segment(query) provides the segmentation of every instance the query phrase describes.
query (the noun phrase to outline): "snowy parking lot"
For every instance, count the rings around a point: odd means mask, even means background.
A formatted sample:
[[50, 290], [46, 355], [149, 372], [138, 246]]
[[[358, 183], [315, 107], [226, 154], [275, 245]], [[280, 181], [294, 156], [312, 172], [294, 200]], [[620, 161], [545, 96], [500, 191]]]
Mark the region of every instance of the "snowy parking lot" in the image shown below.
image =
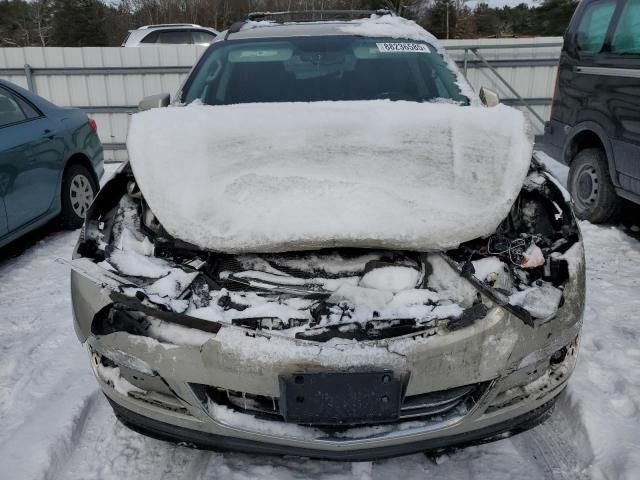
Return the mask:
[[[640, 245], [636, 226], [596, 226], [582, 222], [587, 261], [587, 300], [579, 364], [551, 419], [537, 428], [509, 439], [436, 456], [417, 455], [368, 463], [341, 463], [289, 457], [277, 457], [198, 451], [147, 438], [119, 425], [93, 377], [86, 354], [73, 332], [69, 294], [69, 268], [57, 259], [69, 259], [79, 232], [41, 232], [28, 238], [26, 248], [20, 245], [0, 250], [0, 471], [3, 478], [21, 479], [196, 479], [213, 478], [236, 479], [273, 478], [282, 480], [308, 478], [320, 479], [453, 478], [503, 479], [524, 478], [550, 478], [640, 479], [640, 328]], [[560, 177], [563, 170], [553, 168]]]

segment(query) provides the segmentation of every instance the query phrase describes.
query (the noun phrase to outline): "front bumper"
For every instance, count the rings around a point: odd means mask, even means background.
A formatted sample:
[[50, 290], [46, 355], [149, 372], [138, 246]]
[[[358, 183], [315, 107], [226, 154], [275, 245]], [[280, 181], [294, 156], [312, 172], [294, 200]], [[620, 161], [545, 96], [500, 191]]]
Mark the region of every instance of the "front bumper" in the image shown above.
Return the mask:
[[150, 417], [146, 417], [124, 407], [107, 396], [110, 403], [118, 419], [130, 428], [142, 434], [162, 440], [176, 442], [199, 448], [221, 451], [236, 451], [255, 454], [290, 455], [341, 461], [368, 461], [455, 446], [467, 446], [508, 437], [534, 427], [543, 422], [551, 415], [555, 402], [555, 398], [533, 410], [514, 418], [470, 432], [432, 438], [407, 443], [381, 446], [358, 450], [320, 450], [293, 446], [284, 446], [247, 439], [217, 435], [162, 422]]
[[[91, 354], [96, 377], [119, 417], [127, 423], [149, 434], [176, 441], [185, 441], [206, 447], [270, 453], [296, 454], [320, 458], [363, 460], [471, 442], [525, 426], [543, 418], [555, 398], [562, 390], [575, 365], [584, 299], [584, 272], [574, 272], [575, 278], [565, 290], [565, 303], [553, 320], [531, 327], [503, 308], [495, 307], [481, 320], [459, 330], [443, 333], [422, 333], [373, 342], [354, 342], [323, 344], [280, 337], [232, 326], [224, 326], [195, 344], [183, 341], [169, 342], [121, 331], [101, 332], [94, 325], [113, 307], [113, 300], [104, 284], [74, 271], [71, 280], [76, 332]], [[473, 386], [475, 393], [448, 413], [402, 418], [395, 423], [335, 430], [286, 423], [271, 415], [257, 417], [218, 402], [202, 390], [210, 387], [242, 397], [279, 400], [279, 375], [301, 372], [341, 372], [390, 370], [404, 383], [403, 398], [412, 400], [433, 392], [447, 392], [462, 386]], [[118, 373], [131, 388], [124, 390], [99, 371], [105, 363], [119, 369]]]

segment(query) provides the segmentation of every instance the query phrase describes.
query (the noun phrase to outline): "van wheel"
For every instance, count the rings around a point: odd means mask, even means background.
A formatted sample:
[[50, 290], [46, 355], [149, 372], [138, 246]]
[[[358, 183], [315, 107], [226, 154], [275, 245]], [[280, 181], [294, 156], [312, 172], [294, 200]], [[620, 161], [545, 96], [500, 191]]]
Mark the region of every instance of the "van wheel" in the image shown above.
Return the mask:
[[576, 155], [570, 166], [568, 181], [568, 187], [574, 203], [574, 209], [576, 216], [580, 219], [589, 221], [593, 223], [604, 223], [612, 220], [618, 214], [620, 201], [616, 193], [609, 174], [605, 153], [599, 148], [590, 148], [581, 151]]
[[86, 213], [94, 198], [97, 191], [97, 187], [92, 175], [86, 167], [78, 164], [69, 167], [66, 171], [62, 180], [61, 199], [62, 206], [61, 221], [63, 228], [74, 229], [81, 227], [84, 221]]

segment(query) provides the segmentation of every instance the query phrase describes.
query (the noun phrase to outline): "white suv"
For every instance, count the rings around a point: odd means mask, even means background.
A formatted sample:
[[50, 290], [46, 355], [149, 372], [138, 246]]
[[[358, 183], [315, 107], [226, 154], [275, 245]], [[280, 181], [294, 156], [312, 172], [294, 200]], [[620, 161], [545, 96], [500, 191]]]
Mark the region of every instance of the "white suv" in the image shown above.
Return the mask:
[[182, 44], [210, 45], [219, 33], [214, 29], [194, 24], [160, 24], [143, 26], [129, 32], [122, 44], [123, 47], [135, 47], [155, 45]]

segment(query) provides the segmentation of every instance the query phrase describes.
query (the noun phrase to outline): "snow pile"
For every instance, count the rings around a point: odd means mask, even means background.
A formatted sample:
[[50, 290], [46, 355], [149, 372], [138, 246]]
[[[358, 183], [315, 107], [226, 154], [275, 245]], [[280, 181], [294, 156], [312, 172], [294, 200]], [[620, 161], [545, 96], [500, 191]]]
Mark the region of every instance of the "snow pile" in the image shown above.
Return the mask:
[[[453, 299], [433, 290], [416, 288], [421, 272], [409, 267], [390, 266], [374, 269], [364, 274], [360, 280], [358, 276], [350, 276], [339, 278], [300, 278], [282, 273], [277, 274], [255, 271], [234, 273], [235, 278], [251, 279], [251, 285], [259, 286], [262, 280], [266, 286], [275, 284], [287, 287], [296, 287], [311, 291], [313, 287], [321, 287], [314, 292], [326, 294], [326, 310], [317, 323], [311, 311], [318, 304], [318, 300], [312, 297], [283, 295], [277, 292], [269, 293], [268, 288], [263, 292], [216, 290], [208, 291], [206, 305], [199, 305], [194, 302], [185, 312], [194, 317], [231, 324], [239, 320], [260, 318], [263, 328], [273, 328], [276, 335], [293, 336], [308, 329], [310, 324], [320, 327], [365, 325], [373, 320], [388, 321], [399, 319], [413, 319], [420, 324], [434, 324], [438, 320], [460, 318], [464, 309]], [[140, 289], [129, 288], [126, 293], [133, 295]], [[362, 286], [365, 279], [369, 282], [369, 286]], [[436, 274], [432, 281], [438, 282]], [[283, 325], [291, 327], [280, 330]], [[457, 283], [463, 283], [458, 276]], [[259, 263], [255, 259], [253, 267]], [[163, 304], [169, 302], [165, 297]]]
[[[329, 307], [328, 314], [319, 322], [319, 326], [330, 326], [348, 322], [354, 322], [365, 325], [372, 320], [379, 319], [385, 320], [394, 319], [414, 319], [418, 323], [431, 323], [438, 320], [459, 318], [464, 310], [458, 305], [445, 300], [440, 304], [436, 305], [417, 303], [410, 305], [404, 303], [405, 298], [392, 296], [388, 299], [376, 300], [375, 296], [392, 295], [388, 292], [378, 290], [347, 286], [337, 290], [329, 300], [339, 302]], [[411, 295], [414, 291], [407, 291]]]
[[474, 276], [479, 280], [485, 282], [485, 281], [496, 280], [492, 277], [508, 271], [507, 267], [501, 260], [496, 257], [486, 257], [472, 262], [475, 270]]
[[98, 363], [96, 366], [96, 371], [102, 380], [112, 385], [115, 391], [125, 396], [132, 392], [145, 393], [145, 391], [133, 385], [120, 375], [120, 369], [117, 367], [110, 367]]
[[[336, 252], [307, 254], [311, 262], [305, 263], [306, 253], [293, 256], [274, 254], [261, 255], [253, 254], [236, 256], [234, 265], [249, 268], [241, 271], [220, 270], [219, 277], [225, 283], [221, 289], [211, 289], [199, 271], [186, 271], [166, 260], [141, 254], [137, 248], [116, 248], [111, 249], [102, 264], [110, 270], [117, 266], [120, 273], [129, 276], [119, 289], [125, 295], [142, 300], [144, 304], [170, 309], [174, 312], [212, 321], [249, 326], [258, 321], [260, 329], [272, 330], [277, 334], [291, 337], [310, 328], [338, 327], [344, 332], [369, 326], [375, 321], [380, 328], [411, 319], [418, 325], [436, 326], [438, 320], [459, 319], [465, 309], [457, 303], [458, 295], [437, 292], [433, 287], [424, 288], [424, 267], [414, 259], [396, 254], [373, 251], [353, 256], [344, 256]], [[151, 323], [151, 337], [170, 343], [184, 344], [190, 335], [181, 336], [168, 330], [166, 325]], [[456, 284], [465, 283], [460, 277], [442, 276], [441, 270], [453, 273], [452, 267], [435, 268], [427, 282], [442, 285], [451, 280]], [[117, 224], [120, 238], [137, 235], [129, 230], [133, 226]], [[192, 339], [198, 345], [210, 339], [206, 337]], [[127, 200], [122, 200], [119, 210], [126, 209]], [[236, 291], [238, 284], [243, 285], [247, 290]], [[439, 259], [439, 255], [429, 254], [430, 258]], [[172, 341], [172, 335], [178, 335], [177, 341]], [[124, 246], [116, 237], [115, 243]], [[137, 244], [148, 241], [146, 237]], [[472, 302], [464, 299], [467, 306]]]
[[174, 268], [165, 276], [159, 279], [146, 289], [147, 293], [155, 294], [164, 297], [170, 297], [175, 298], [180, 296], [198, 275], [197, 271], [188, 273], [178, 268]]
[[360, 280], [359, 285], [363, 287], [389, 291], [394, 293], [416, 287], [421, 276], [421, 272], [413, 268], [402, 266], [387, 266], [385, 267], [372, 269], [364, 274]]
[[450, 298], [456, 303], [466, 308], [471, 306], [476, 298], [478, 292], [468, 281], [463, 281], [459, 273], [452, 269], [446, 261], [439, 255], [429, 255], [428, 260], [433, 272], [429, 277], [429, 288], [436, 290], [443, 298]]
[[556, 313], [559, 307], [562, 297], [562, 290], [555, 287], [550, 283], [541, 281], [539, 285], [534, 285], [521, 291], [516, 292], [509, 297], [509, 304], [521, 307], [528, 311], [533, 317], [543, 319], [547, 318]]
[[492, 233], [507, 214], [519, 192], [531, 161], [531, 144], [521, 112], [505, 106], [489, 108], [383, 101], [253, 104], [176, 107], [152, 110], [133, 115], [128, 144], [133, 172], [149, 206], [166, 230], [176, 237], [202, 247], [225, 252], [302, 250], [330, 246], [352, 246], [438, 250], [455, 248], [459, 243]]
[[549, 170], [553, 177], [557, 179], [563, 187], [564, 191], [567, 184], [568, 176], [568, 167], [560, 163], [554, 159], [550, 157], [542, 151], [536, 150], [534, 153], [535, 158]]
[[126, 275], [153, 278], [159, 278], [170, 273], [171, 267], [165, 260], [158, 258], [150, 257], [132, 250], [126, 250], [114, 249], [109, 258], [109, 262], [112, 266], [116, 267], [119, 273]]
[[151, 317], [145, 317], [149, 325], [149, 335], [160, 342], [164, 342], [165, 344], [187, 346], [200, 346], [215, 337], [215, 335], [198, 329], [190, 328], [167, 322]]
[[171, 270], [171, 265], [163, 259], [153, 257], [154, 248], [152, 242], [141, 232], [137, 206], [132, 199], [125, 196], [121, 199], [113, 224], [112, 241], [114, 248], [109, 257], [109, 261], [105, 266], [109, 265], [111, 269], [115, 267], [119, 273], [126, 275], [153, 278], [159, 278], [168, 274]]
[[347, 22], [341, 29], [345, 34], [372, 37], [383, 37], [399, 39], [407, 39], [419, 41], [425, 41], [434, 45], [439, 45], [437, 38], [413, 21], [400, 17], [388, 15], [379, 16], [375, 15], [368, 19], [358, 19]]

